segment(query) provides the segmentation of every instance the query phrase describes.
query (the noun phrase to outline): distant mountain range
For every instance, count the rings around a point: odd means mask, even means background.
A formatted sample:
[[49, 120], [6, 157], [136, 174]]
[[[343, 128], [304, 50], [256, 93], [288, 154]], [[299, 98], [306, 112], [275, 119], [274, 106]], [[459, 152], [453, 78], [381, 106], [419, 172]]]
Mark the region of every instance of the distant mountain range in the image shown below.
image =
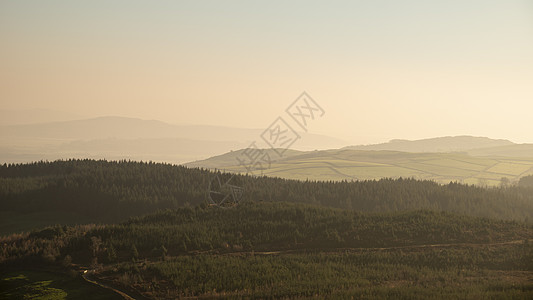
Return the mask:
[[62, 111], [53, 110], [49, 109], [39, 108], [37, 109], [26, 109], [22, 110], [4, 109], [0, 109], [0, 126], [13, 125], [31, 124], [52, 122], [67, 121], [77, 120], [86, 118], [86, 116], [79, 114], [73, 113], [69, 113]]
[[[146, 120], [122, 117], [101, 117], [97, 118], [69, 121], [0, 126], [0, 162], [25, 162], [39, 160], [53, 160], [63, 158], [94, 158], [148, 160], [178, 163], [204, 158], [234, 150], [245, 148], [255, 141], [259, 147], [266, 147], [260, 136], [265, 129], [253, 129], [200, 125], [176, 125], [154, 120]], [[302, 150], [338, 148], [347, 144], [342, 140], [322, 135], [306, 133], [300, 133], [302, 138], [294, 144], [294, 148]]]
[[[515, 180], [530, 169], [529, 161], [533, 156], [533, 144], [516, 144], [511, 141], [469, 136], [445, 137], [411, 141], [398, 140], [376, 145], [347, 146], [345, 141], [323, 135], [300, 133], [302, 138], [280, 157], [262, 141], [260, 136], [264, 129], [253, 129], [200, 125], [175, 125], [159, 121], [120, 117], [100, 117], [90, 119], [0, 126], [0, 163], [82, 158], [117, 160], [124, 159], [164, 162], [239, 172], [245, 171], [238, 166], [236, 158], [254, 141], [270, 155], [274, 167], [262, 173], [269, 175], [301, 179], [312, 178], [324, 180], [361, 179], [371, 179], [385, 177], [413, 176], [419, 178], [429, 178], [442, 181], [459, 180], [474, 183], [478, 181], [495, 184], [502, 176]], [[427, 166], [426, 160], [444, 160], [436, 163], [441, 167]], [[466, 165], [457, 164], [456, 160], [464, 160]], [[428, 153], [442, 153], [433, 156]]]
[[424, 152], [463, 152], [476, 149], [508, 146], [517, 145], [509, 140], [496, 139], [492, 139], [485, 137], [461, 136], [449, 136], [445, 137], [440, 137], [410, 141], [412, 140], [402, 140], [398, 139], [385, 143], [370, 145], [347, 146], [343, 149], [362, 150], [383, 150], [409, 152], [417, 153]]

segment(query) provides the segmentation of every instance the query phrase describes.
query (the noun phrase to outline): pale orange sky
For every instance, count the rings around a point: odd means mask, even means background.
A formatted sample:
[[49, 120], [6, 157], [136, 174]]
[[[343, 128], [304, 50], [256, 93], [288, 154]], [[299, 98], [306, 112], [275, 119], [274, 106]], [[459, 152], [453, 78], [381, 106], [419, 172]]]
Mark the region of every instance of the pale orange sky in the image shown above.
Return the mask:
[[324, 117], [310, 125], [310, 131], [340, 137], [356, 143], [370, 143], [396, 138], [420, 138], [462, 134], [511, 139], [516, 142], [533, 142], [533, 4], [529, 1], [444, 1], [437, 3], [421, 1], [228, 1], [88, 1], [84, 3], [71, 1], [0, 1], [0, 109], [46, 108], [90, 116], [115, 115], [157, 119], [173, 123], [209, 124], [253, 128], [266, 128], [305, 89], [326, 111]]

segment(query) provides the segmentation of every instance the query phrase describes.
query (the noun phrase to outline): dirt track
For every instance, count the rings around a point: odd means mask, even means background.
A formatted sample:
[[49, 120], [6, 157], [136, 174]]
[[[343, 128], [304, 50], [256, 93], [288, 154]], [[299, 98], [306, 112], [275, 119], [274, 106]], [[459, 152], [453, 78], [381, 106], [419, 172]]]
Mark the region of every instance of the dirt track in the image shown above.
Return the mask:
[[112, 284], [106, 283], [105, 283], [100, 279], [96, 276], [94, 275], [92, 271], [87, 271], [86, 273], [82, 273], [82, 278], [86, 281], [88, 282], [99, 286], [110, 290], [120, 295], [125, 299], [129, 300], [142, 299], [148, 299], [141, 294], [136, 292], [130, 291], [126, 292], [120, 289], [116, 286], [112, 286]]

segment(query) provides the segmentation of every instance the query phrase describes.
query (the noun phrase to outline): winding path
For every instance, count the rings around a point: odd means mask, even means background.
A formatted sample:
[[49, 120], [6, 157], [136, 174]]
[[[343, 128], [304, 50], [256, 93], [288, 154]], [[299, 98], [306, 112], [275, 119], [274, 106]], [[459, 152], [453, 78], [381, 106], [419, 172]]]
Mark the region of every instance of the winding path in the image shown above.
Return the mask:
[[116, 286], [112, 286], [109, 284], [105, 283], [92, 273], [95, 271], [89, 270], [84, 270], [82, 273], [82, 277], [86, 282], [91, 283], [110, 290], [118, 294], [123, 297], [123, 298], [128, 300], [143, 299], [148, 299], [141, 294], [136, 292], [131, 292], [130, 290], [127, 294], [124, 290], [119, 290]]

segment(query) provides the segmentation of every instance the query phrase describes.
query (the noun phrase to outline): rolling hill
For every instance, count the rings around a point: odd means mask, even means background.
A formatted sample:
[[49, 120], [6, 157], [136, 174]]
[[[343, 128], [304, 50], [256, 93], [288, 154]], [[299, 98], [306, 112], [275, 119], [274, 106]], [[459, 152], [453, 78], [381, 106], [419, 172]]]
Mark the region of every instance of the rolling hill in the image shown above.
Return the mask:
[[[510, 182], [516, 182], [522, 177], [533, 173], [533, 155], [528, 157], [498, 156], [474, 156], [463, 152], [451, 153], [414, 153], [394, 151], [377, 151], [342, 149], [293, 153], [271, 162], [269, 168], [254, 171], [254, 175], [278, 176], [284, 178], [303, 180], [368, 180], [384, 178], [412, 178], [436, 181], [442, 183], [453, 181], [469, 184], [489, 185], [494, 186], [500, 184], [502, 178], [508, 178]], [[204, 167], [212, 169], [223, 169], [230, 172], [247, 173], [246, 167], [239, 165], [235, 157], [239, 150], [205, 160], [184, 164], [191, 167]], [[494, 148], [475, 150], [481, 153], [487, 153]], [[506, 147], [517, 147], [523, 145], [503, 146]]]
[[528, 158], [533, 158], [533, 144], [514, 144], [516, 145], [501, 146], [495, 147], [474, 149], [468, 150], [468, 154], [475, 156], [482, 156], [505, 157]]
[[396, 139], [386, 143], [371, 145], [346, 146], [344, 149], [360, 150], [382, 150], [408, 152], [418, 153], [419, 152], [436, 152], [440, 153], [453, 152], [462, 152], [476, 149], [498, 147], [516, 145], [512, 142], [507, 140], [498, 140], [485, 137], [461, 136], [449, 136], [445, 137], [441, 137], [417, 140], [406, 140]]
[[330, 207], [351, 209], [359, 211], [375, 212], [402, 211], [424, 209], [453, 212], [467, 215], [519, 220], [526, 220], [533, 215], [533, 194], [527, 186], [489, 189], [458, 184], [439, 185], [434, 182], [409, 179], [347, 182], [332, 181], [324, 182], [287, 180], [279, 178], [236, 175], [174, 165], [155, 163], [94, 161], [89, 159], [11, 165], [0, 165], [0, 235], [29, 230], [51, 224], [112, 223], [135, 216], [159, 210], [196, 206], [206, 202], [206, 195], [216, 175], [222, 181], [243, 188], [242, 201], [257, 202], [278, 202], [305, 203]]
[[[107, 287], [137, 299], [224, 298], [279, 298], [316, 299], [318, 295], [335, 299], [363, 297], [422, 299], [439, 297], [446, 299], [467, 295], [473, 299], [514, 297], [529, 299], [533, 293], [531, 284], [533, 251], [531, 217], [533, 213], [533, 193], [529, 187], [483, 188], [452, 183], [445, 185], [410, 179], [346, 182], [295, 181], [277, 178], [244, 176], [156, 163], [93, 161], [88, 159], [24, 164], [0, 165], [0, 298], [29, 298], [43, 294], [57, 298], [67, 296], [82, 299], [111, 299], [114, 294], [94, 286]], [[216, 176], [243, 189], [244, 193], [239, 206], [224, 209], [204, 204], [209, 182]], [[294, 151], [286, 159], [313, 154]], [[389, 152], [391, 161], [397, 161], [402, 152]]]
[[266, 203], [245, 203], [233, 209], [221, 209], [213, 207], [192, 207], [169, 210], [134, 218], [119, 224], [49, 227], [27, 233], [0, 238], [0, 298], [26, 297], [36, 290], [54, 295], [81, 284], [73, 282], [67, 286], [47, 285], [59, 279], [46, 276], [32, 289], [27, 279], [29, 270], [36, 267], [58, 272], [70, 270], [71, 278], [75, 278], [76, 271], [85, 278], [125, 291], [136, 299], [228, 298], [273, 299], [315, 299], [319, 297], [337, 299], [366, 298], [432, 299], [481, 298], [508, 298], [529, 299], [533, 293], [531, 282], [533, 249], [531, 242], [532, 228], [520, 222], [471, 217], [425, 210], [388, 213], [369, 213], [282, 202]]

